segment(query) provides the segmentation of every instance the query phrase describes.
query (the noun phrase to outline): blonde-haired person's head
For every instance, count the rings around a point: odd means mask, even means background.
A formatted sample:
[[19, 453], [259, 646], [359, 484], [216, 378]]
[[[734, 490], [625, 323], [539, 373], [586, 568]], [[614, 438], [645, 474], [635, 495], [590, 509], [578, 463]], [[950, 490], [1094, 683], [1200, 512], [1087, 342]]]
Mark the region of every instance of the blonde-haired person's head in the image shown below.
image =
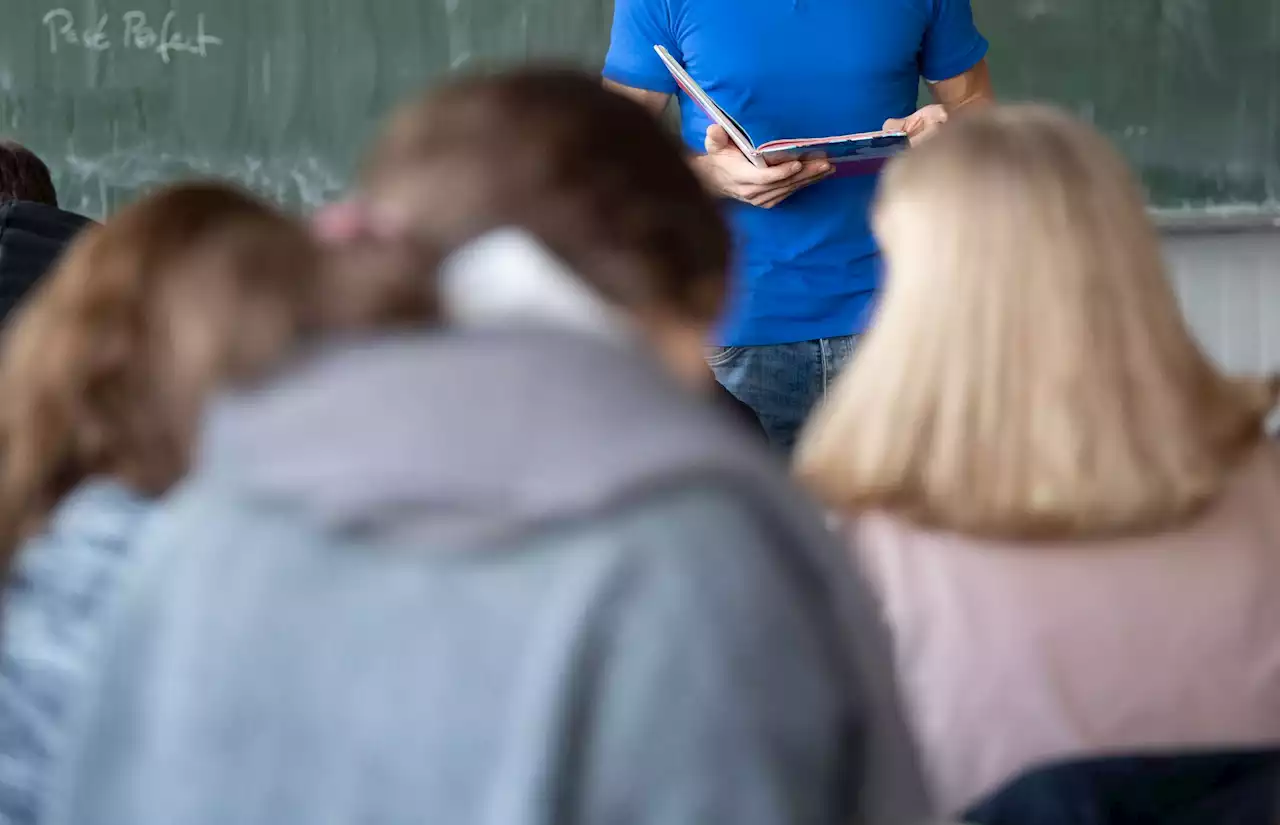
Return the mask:
[[797, 453], [797, 471], [829, 504], [845, 512], [886, 509], [922, 525], [992, 537], [1094, 537], [1158, 530], [1188, 518], [1214, 497], [1237, 464], [1258, 442], [1274, 393], [1262, 384], [1224, 378], [1194, 342], [1166, 277], [1159, 242], [1132, 174], [1116, 151], [1095, 130], [1051, 108], [1015, 105], [956, 119], [940, 136], [896, 161], [885, 174], [873, 221], [887, 265], [886, 286], [874, 325], [824, 408], [814, 416]]

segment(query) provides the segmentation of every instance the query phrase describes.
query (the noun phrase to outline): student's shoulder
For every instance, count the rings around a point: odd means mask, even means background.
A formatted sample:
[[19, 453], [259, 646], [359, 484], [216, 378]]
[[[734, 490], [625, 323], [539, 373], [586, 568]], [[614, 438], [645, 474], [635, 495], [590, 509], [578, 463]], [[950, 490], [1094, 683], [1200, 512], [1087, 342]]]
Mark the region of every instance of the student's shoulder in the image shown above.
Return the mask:
[[[230, 586], [280, 564], [296, 555], [296, 519], [286, 520], [275, 513], [283, 509], [243, 500], [220, 485], [196, 475], [181, 483], [166, 496], [152, 504], [134, 530], [131, 545], [130, 581], [145, 590], [159, 582], [195, 582], [197, 587]], [[151, 591], [152, 595], [169, 589], [167, 585]]]
[[86, 565], [96, 569], [116, 564], [116, 560], [129, 554], [143, 531], [154, 509], [154, 503], [122, 484], [105, 480], [92, 480], [74, 489], [51, 511], [46, 528], [26, 541], [19, 556], [19, 566], [25, 570], [52, 567], [55, 581], [60, 574], [59, 570], [74, 565]]
[[635, 533], [667, 536], [736, 533], [756, 533], [768, 529], [767, 505], [777, 503], [767, 491], [761, 489], [748, 478], [730, 471], [706, 470], [690, 470], [649, 482], [619, 497], [612, 509], [621, 525]]
[[612, 507], [609, 516], [596, 525], [607, 525], [620, 552], [619, 561], [630, 569], [641, 571], [655, 583], [672, 577], [680, 581], [704, 583], [695, 589], [705, 593], [717, 592], [728, 578], [738, 586], [775, 599], [814, 599], [814, 584], [824, 579], [830, 549], [819, 515], [807, 508], [780, 481], [775, 485], [733, 472], [708, 471], [691, 473], [630, 493], [624, 501]]

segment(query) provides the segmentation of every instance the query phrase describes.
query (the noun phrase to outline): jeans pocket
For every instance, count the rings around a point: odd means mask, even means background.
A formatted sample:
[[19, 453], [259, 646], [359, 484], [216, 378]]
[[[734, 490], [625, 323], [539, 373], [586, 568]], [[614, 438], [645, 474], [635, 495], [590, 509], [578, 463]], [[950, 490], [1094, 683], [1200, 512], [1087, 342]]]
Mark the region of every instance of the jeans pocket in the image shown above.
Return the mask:
[[715, 368], [726, 366], [731, 362], [747, 348], [739, 346], [720, 347], [715, 346], [705, 348], [704, 356], [707, 363], [710, 367]]

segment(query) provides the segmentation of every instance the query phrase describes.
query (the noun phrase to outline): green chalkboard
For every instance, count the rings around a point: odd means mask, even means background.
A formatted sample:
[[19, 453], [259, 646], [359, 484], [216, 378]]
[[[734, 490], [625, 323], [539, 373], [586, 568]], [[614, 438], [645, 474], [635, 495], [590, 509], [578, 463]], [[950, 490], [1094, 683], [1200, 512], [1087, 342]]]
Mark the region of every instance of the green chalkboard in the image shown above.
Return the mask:
[[1280, 0], [972, 0], [981, 26], [992, 42], [991, 61], [999, 93], [1003, 98], [1048, 100], [1064, 105], [1109, 133], [1138, 168], [1154, 205], [1171, 209], [1226, 211], [1251, 208], [1280, 209]]
[[[30, 144], [50, 162], [66, 205], [98, 217], [157, 183], [192, 174], [215, 174], [241, 181], [289, 206], [309, 207], [326, 201], [345, 187], [362, 144], [391, 105], [449, 71], [510, 64], [536, 58], [568, 58], [590, 68], [598, 66], [606, 49], [613, 0], [0, 0], [0, 131]], [[993, 43], [991, 58], [998, 91], [1005, 98], [1060, 102], [1105, 129], [1138, 167], [1156, 206], [1197, 209], [1276, 208], [1280, 203], [1280, 0], [973, 0], [980, 24]]]
[[0, 0], [0, 132], [29, 144], [51, 163], [65, 206], [99, 217], [156, 184], [189, 174], [214, 174], [238, 180], [292, 207], [308, 207], [324, 202], [345, 187], [362, 145], [389, 107], [453, 69], [486, 67], [537, 58], [568, 58], [598, 67], [607, 46], [612, 0], [96, 0]]

